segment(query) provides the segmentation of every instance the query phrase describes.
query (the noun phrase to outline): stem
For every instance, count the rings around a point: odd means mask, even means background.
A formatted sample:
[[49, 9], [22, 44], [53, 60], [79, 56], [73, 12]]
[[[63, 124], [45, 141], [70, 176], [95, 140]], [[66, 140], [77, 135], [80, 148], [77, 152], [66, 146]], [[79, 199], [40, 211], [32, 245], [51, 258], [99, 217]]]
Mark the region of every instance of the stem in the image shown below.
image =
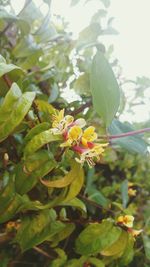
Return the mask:
[[50, 259], [53, 259], [53, 257], [51, 256], [46, 252], [40, 248], [36, 246], [32, 248], [37, 251], [39, 253]]
[[150, 132], [150, 128], [146, 128], [142, 129], [129, 132], [123, 133], [121, 134], [108, 136], [108, 139], [113, 139], [120, 138], [124, 137], [131, 136], [138, 134], [145, 133], [146, 132]]
[[86, 197], [81, 195], [80, 193], [79, 196], [79, 197], [87, 202], [92, 205], [96, 207], [97, 208], [102, 210], [103, 209], [107, 211], [108, 212], [112, 212], [110, 213], [115, 214], [115, 212], [108, 208], [106, 208], [102, 206], [101, 205], [96, 203], [95, 201], [91, 200], [90, 199]]
[[90, 100], [90, 101], [84, 104], [79, 108], [71, 112], [70, 111], [70, 115], [74, 116], [80, 113], [85, 109], [88, 107], [90, 107], [92, 104], [92, 100]]

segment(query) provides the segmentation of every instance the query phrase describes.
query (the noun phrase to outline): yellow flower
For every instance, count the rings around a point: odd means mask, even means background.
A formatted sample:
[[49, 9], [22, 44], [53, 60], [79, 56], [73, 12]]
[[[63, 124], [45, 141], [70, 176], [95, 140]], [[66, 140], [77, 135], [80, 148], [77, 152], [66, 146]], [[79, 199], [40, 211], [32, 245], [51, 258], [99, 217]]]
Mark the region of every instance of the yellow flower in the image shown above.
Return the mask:
[[84, 164], [85, 160], [88, 164], [90, 168], [91, 167], [95, 165], [94, 159], [99, 160], [100, 157], [104, 151], [104, 147], [105, 147], [109, 144], [95, 144], [93, 148], [89, 149], [83, 149], [83, 152], [81, 152], [80, 159], [78, 158], [76, 158], [76, 161], [82, 164]]
[[128, 190], [128, 195], [131, 196], [136, 196], [136, 194], [137, 190], [130, 188]]
[[133, 226], [134, 217], [130, 215], [127, 215], [123, 216], [119, 216], [117, 219], [117, 223], [121, 224], [129, 228], [132, 228]]
[[79, 126], [75, 125], [69, 129], [66, 142], [65, 141], [62, 145], [61, 143], [61, 147], [63, 147], [75, 145], [79, 142], [80, 142], [80, 138], [81, 138], [83, 132], [81, 128]]
[[84, 130], [81, 141], [83, 145], [83, 146], [88, 147], [88, 142], [92, 142], [97, 139], [97, 134], [95, 132], [95, 127], [91, 126], [89, 127], [85, 130]]
[[72, 116], [68, 115], [64, 116], [64, 109], [60, 110], [59, 112], [57, 111], [56, 110], [56, 114], [52, 116], [54, 117], [51, 119], [53, 119], [51, 132], [54, 134], [63, 134], [63, 133], [67, 128], [69, 125], [73, 123], [74, 119]]

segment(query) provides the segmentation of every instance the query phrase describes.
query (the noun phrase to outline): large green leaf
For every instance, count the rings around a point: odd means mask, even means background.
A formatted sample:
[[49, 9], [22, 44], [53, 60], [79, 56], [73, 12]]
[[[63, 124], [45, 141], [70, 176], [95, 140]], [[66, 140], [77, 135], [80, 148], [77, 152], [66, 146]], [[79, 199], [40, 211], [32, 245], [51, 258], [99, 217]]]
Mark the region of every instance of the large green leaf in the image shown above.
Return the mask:
[[107, 127], [110, 124], [114, 117], [119, 107], [120, 99], [120, 92], [118, 84], [110, 65], [109, 64], [104, 55], [99, 50], [94, 57], [93, 60], [91, 69], [90, 82], [91, 92], [95, 111], [101, 116]]
[[106, 256], [110, 256], [121, 257], [121, 256], [124, 252], [126, 248], [128, 242], [128, 238], [129, 234], [125, 231], [122, 231], [118, 239], [111, 245], [110, 245], [107, 247], [102, 251], [101, 252], [102, 255]]
[[18, 86], [14, 83], [11, 87], [10, 91], [8, 92], [4, 101], [1, 107], [0, 108], [0, 119], [1, 123], [0, 128], [0, 141], [2, 141], [8, 137], [13, 131], [21, 122], [29, 110], [35, 97], [35, 93], [33, 92], [27, 92], [23, 94], [21, 92]]
[[[131, 152], [135, 153], [146, 154], [148, 145], [142, 138], [142, 135], [135, 135], [131, 136], [123, 137], [119, 138], [111, 139], [111, 143], [115, 145], [118, 145], [123, 148]], [[108, 130], [111, 135], [116, 135], [134, 131], [134, 130], [131, 124], [129, 123], [123, 123], [116, 119], [114, 119], [110, 126]]]
[[104, 220], [103, 222], [99, 224], [99, 223], [90, 224], [86, 229], [84, 229], [78, 237], [76, 241], [76, 252], [83, 255], [91, 255], [96, 254], [102, 251], [109, 246], [116, 242], [120, 236], [122, 232], [121, 228], [113, 226], [113, 222]]
[[20, 244], [22, 251], [24, 251], [33, 247], [47, 240], [64, 229], [66, 225], [61, 222], [55, 220], [56, 216], [54, 210], [45, 210], [36, 215], [24, 218], [24, 219], [17, 233], [15, 240], [16, 241]]

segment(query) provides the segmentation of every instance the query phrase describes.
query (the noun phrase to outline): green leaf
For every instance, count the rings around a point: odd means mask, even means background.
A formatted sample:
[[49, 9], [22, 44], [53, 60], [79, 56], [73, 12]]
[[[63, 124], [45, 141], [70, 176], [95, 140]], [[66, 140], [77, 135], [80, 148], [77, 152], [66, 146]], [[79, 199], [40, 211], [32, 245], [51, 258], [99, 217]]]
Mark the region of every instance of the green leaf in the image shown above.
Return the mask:
[[32, 35], [28, 35], [23, 38], [21, 38], [20, 43], [19, 41], [15, 47], [14, 46], [13, 52], [13, 56], [14, 54], [16, 58], [24, 58], [30, 56], [38, 50], [41, 50], [41, 47], [38, 45], [37, 44], [34, 40], [33, 36]]
[[[122, 138], [111, 139], [111, 143], [115, 145], [118, 145], [123, 148], [129, 151], [130, 152], [135, 153], [146, 154], [148, 145], [142, 138], [141, 135], [132, 135], [134, 136], [120, 137]], [[123, 123], [118, 120], [114, 119], [110, 126], [108, 130], [111, 135], [116, 135], [128, 132], [130, 132], [135, 131], [130, 123]]]
[[50, 265], [49, 267], [64, 267], [66, 263], [67, 260], [67, 256], [65, 252], [61, 249], [60, 248], [56, 248], [55, 251], [58, 255], [57, 259], [53, 260]]
[[0, 203], [4, 203], [0, 206], [0, 217], [2, 213], [5, 212], [6, 208], [8, 207], [10, 203], [13, 199], [15, 194], [14, 179], [14, 176], [9, 176], [8, 174], [8, 179], [7, 183], [3, 188], [0, 193]]
[[65, 228], [65, 224], [55, 220], [56, 215], [55, 214], [54, 210], [45, 210], [36, 215], [24, 218], [23, 223], [22, 221], [21, 226], [18, 231], [15, 240], [16, 241], [20, 244], [22, 251], [28, 250], [29, 249], [47, 240]]
[[100, 252], [106, 248], [111, 245], [118, 240], [118, 239], [122, 232], [121, 228], [113, 226], [113, 224], [111, 221], [105, 220], [100, 224], [98, 223], [91, 224], [84, 229], [78, 237], [76, 241], [76, 252], [83, 255], [92, 255], [96, 254]]
[[42, 180], [41, 178], [41, 183], [48, 187], [57, 188], [62, 188], [67, 186], [73, 182], [76, 178], [77, 173], [81, 173], [80, 169], [82, 169], [81, 166], [81, 165], [74, 161], [72, 164], [70, 172], [67, 173], [63, 178], [56, 180], [51, 181], [47, 180]]
[[40, 148], [46, 144], [51, 143], [49, 142], [60, 141], [62, 140], [62, 136], [60, 135], [55, 135], [51, 133], [51, 129], [44, 131], [36, 135], [29, 141], [25, 147], [24, 151], [24, 155], [27, 156], [32, 154], [38, 150]]
[[15, 193], [13, 197], [9, 202], [7, 206], [5, 206], [5, 210], [2, 210], [4, 211], [0, 213], [0, 223], [3, 223], [9, 220], [14, 217], [15, 214], [20, 211], [22, 206], [23, 206], [26, 201], [26, 198], [23, 197], [18, 194]]
[[129, 200], [128, 193], [128, 180], [124, 180], [121, 184], [121, 192], [122, 198], [123, 208], [126, 208], [127, 205]]
[[114, 117], [119, 107], [120, 99], [120, 92], [118, 84], [113, 72], [108, 62], [103, 54], [99, 51], [98, 51], [94, 57], [93, 60], [91, 69], [90, 82], [92, 98], [95, 111], [101, 116], [107, 127], [110, 124]]
[[95, 266], [96, 267], [105, 267], [104, 263], [99, 259], [93, 257], [89, 257], [91, 258], [88, 258], [88, 262]]
[[0, 128], [0, 141], [2, 141], [8, 137], [13, 131], [21, 122], [29, 110], [35, 97], [35, 93], [33, 92], [27, 92], [23, 94], [21, 92], [17, 84], [13, 83], [9, 92], [8, 92], [2, 105], [0, 108], [0, 119], [1, 123]]
[[124, 267], [123, 266], [125, 267], [129, 265], [128, 264], [132, 261], [134, 255], [134, 251], [133, 248], [135, 240], [134, 239], [130, 234], [128, 237], [128, 241], [126, 247], [126, 248], [123, 254], [118, 262], [118, 266], [120, 267]]
[[77, 198], [74, 198], [72, 199], [67, 202], [64, 200], [60, 203], [63, 203], [59, 205], [68, 206], [74, 207], [78, 209], [79, 209], [85, 213], [87, 212], [86, 206], [85, 205], [81, 200]]
[[150, 260], [150, 238], [148, 236], [144, 235], [143, 234], [143, 239], [145, 254], [147, 259]]
[[44, 122], [42, 123], [41, 123], [32, 128], [27, 134], [24, 139], [25, 142], [29, 142], [34, 136], [44, 131], [49, 129], [50, 128], [50, 124], [48, 122]]
[[110, 256], [121, 257], [121, 256], [125, 250], [128, 242], [128, 238], [129, 234], [125, 231], [123, 230], [120, 235], [116, 242], [115, 242], [111, 245], [107, 247], [102, 251], [101, 252], [102, 255], [106, 256]]
[[83, 169], [80, 164], [76, 165], [78, 163], [74, 163], [76, 166], [76, 171], [74, 172], [75, 178], [71, 184], [70, 185], [68, 189], [67, 195], [66, 196], [63, 200], [62, 203], [66, 203], [71, 200], [75, 198], [77, 196], [81, 189], [84, 183], [84, 174]]
[[99, 204], [104, 207], [108, 207], [110, 203], [108, 199], [106, 198], [105, 197], [101, 192], [93, 187], [92, 187], [90, 188], [89, 188], [87, 192], [88, 194], [88, 199], [91, 200], [95, 201], [98, 205]]
[[17, 70], [19, 70], [19, 72], [22, 72], [22, 69], [19, 67], [13, 64], [7, 64], [5, 59], [0, 55], [0, 77], [7, 73], [8, 73], [16, 69]]
[[75, 225], [72, 223], [68, 223], [70, 224], [66, 224], [64, 228], [63, 227], [62, 231], [59, 232], [52, 237], [48, 240], [52, 242], [51, 246], [54, 247], [58, 245], [60, 241], [64, 240], [65, 239], [72, 234], [72, 233], [75, 229]]
[[40, 179], [50, 172], [53, 168], [55, 168], [57, 163], [56, 163], [52, 157], [51, 153], [45, 150], [41, 150], [32, 155], [31, 155], [16, 166], [15, 171], [15, 176], [16, 174], [15, 180], [15, 184], [17, 192], [22, 195], [23, 194], [24, 194], [32, 189]]

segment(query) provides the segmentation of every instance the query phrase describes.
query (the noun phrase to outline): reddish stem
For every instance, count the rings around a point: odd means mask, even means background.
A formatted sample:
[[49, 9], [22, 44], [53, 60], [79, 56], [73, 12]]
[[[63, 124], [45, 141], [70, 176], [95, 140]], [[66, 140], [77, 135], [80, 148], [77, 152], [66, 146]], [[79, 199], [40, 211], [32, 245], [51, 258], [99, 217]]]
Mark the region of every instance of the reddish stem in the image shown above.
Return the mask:
[[146, 132], [150, 132], [150, 128], [145, 128], [143, 129], [142, 129], [134, 131], [123, 133], [121, 134], [108, 136], [108, 139], [115, 139], [124, 137], [131, 136], [138, 134], [145, 133]]

